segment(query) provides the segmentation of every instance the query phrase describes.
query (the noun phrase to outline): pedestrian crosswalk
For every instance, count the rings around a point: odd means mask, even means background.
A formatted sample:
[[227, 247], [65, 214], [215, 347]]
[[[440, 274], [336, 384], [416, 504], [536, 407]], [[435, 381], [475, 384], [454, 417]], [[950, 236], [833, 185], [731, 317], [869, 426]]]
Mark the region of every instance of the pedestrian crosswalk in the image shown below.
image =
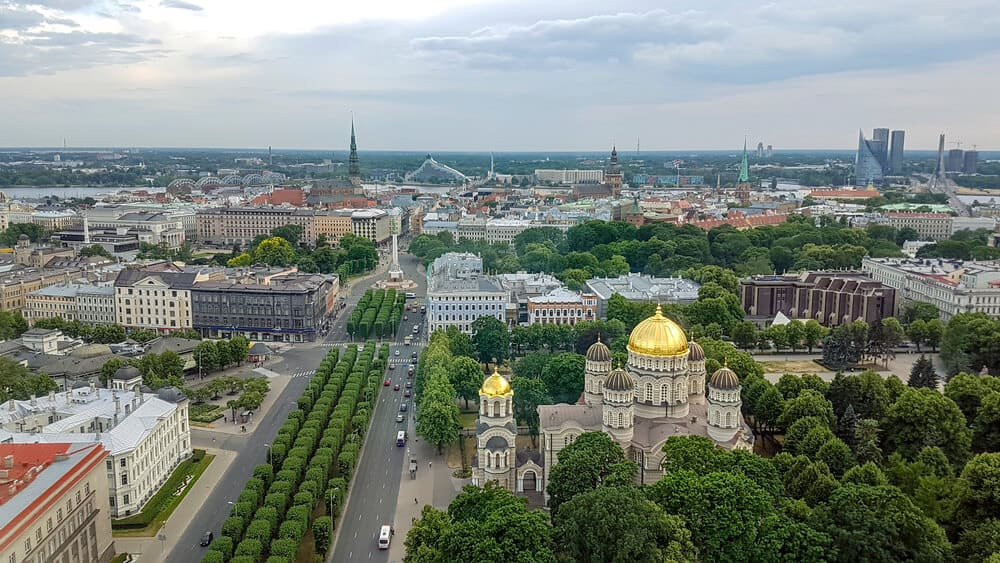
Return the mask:
[[302, 371], [291, 374], [285, 374], [273, 371], [269, 369], [261, 367], [254, 370], [253, 371], [262, 375], [270, 379], [284, 375], [289, 375], [293, 378], [304, 377], [309, 377], [315, 374], [315, 370]]
[[389, 365], [400, 365], [415, 364], [417, 361], [409, 357], [393, 357], [389, 359]]
[[293, 374], [292, 375], [293, 378], [304, 377], [309, 377], [314, 375], [316, 370], [310, 370], [308, 371], [297, 372]]

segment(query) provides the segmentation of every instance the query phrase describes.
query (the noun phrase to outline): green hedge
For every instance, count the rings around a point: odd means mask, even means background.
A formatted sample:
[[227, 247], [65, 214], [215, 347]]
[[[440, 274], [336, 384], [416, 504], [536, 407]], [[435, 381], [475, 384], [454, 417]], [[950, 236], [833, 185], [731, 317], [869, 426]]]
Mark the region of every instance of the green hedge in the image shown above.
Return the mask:
[[[205, 451], [195, 449], [191, 457], [181, 462], [174, 470], [166, 482], [162, 485], [154, 496], [146, 503], [141, 512], [112, 522], [113, 528], [121, 530], [140, 529], [149, 526], [160, 513], [167, 509], [169, 505], [175, 498], [175, 493], [189, 475], [193, 475], [198, 470], [198, 465], [204, 461]], [[193, 481], [186, 486], [192, 486]]]

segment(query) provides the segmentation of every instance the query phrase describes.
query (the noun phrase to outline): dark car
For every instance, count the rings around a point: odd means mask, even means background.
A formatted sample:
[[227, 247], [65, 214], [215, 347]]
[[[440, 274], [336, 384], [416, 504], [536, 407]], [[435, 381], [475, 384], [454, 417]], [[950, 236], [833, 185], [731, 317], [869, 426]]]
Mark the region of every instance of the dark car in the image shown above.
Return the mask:
[[204, 547], [209, 546], [212, 542], [214, 538], [213, 532], [209, 531], [202, 536], [200, 541], [200, 545]]
[[405, 384], [406, 388], [412, 388], [412, 382], [408, 380]]
[[406, 404], [405, 402], [401, 404], [399, 409], [401, 413], [402, 412], [406, 412], [407, 410], [407, 402]]
[[397, 391], [400, 390], [400, 386], [399, 384], [395, 384], [393, 389]]
[[411, 395], [411, 391], [408, 389], [407, 388], [404, 392], [404, 397], [410, 397]]

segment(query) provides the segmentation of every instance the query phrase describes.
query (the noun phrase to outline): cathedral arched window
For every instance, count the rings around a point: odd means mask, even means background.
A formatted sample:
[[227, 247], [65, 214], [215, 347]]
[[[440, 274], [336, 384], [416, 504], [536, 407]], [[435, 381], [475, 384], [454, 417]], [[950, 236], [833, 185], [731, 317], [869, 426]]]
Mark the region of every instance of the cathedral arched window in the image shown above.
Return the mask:
[[653, 387], [652, 383], [646, 383], [645, 388], [645, 401], [649, 403], [653, 403]]
[[624, 414], [620, 412], [618, 414], [618, 427], [623, 429], [624, 425]]
[[718, 426], [720, 423], [720, 414], [718, 410], [714, 410], [712, 414], [712, 418], [711, 423], [714, 425]]
[[501, 467], [500, 462], [500, 455], [501, 454], [497, 453], [493, 455], [495, 455], [494, 464], [495, 467]]
[[682, 383], [678, 382], [675, 387], [675, 399], [677, 402], [681, 402], [684, 396], [684, 388]]
[[663, 384], [661, 387], [661, 402], [666, 403], [670, 402], [670, 388], [669, 384]]
[[726, 419], [725, 426], [728, 427], [732, 427], [733, 425], [732, 419], [733, 415], [733, 413], [732, 412], [728, 412], [727, 411], [725, 421]]
[[485, 416], [488, 410], [487, 404], [488, 400], [484, 399], [482, 401], [482, 406], [481, 413]]

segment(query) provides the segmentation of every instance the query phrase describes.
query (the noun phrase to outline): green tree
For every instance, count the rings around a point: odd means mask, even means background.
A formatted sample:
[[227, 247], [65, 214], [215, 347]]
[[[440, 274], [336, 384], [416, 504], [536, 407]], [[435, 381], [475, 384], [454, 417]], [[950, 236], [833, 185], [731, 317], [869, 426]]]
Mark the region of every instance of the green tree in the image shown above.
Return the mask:
[[286, 240], [280, 237], [271, 237], [262, 241], [256, 248], [254, 252], [254, 262], [274, 266], [285, 266], [289, 265], [293, 262], [295, 255], [292, 245]]
[[831, 535], [837, 548], [839, 561], [947, 561], [950, 555], [950, 546], [941, 528], [923, 513], [900, 491], [894, 487], [847, 484], [834, 491], [827, 502], [818, 506], [812, 515], [811, 522], [813, 528], [823, 530]]
[[471, 357], [464, 356], [454, 357], [448, 369], [449, 380], [451, 384], [460, 398], [464, 399], [466, 409], [468, 409], [469, 400], [476, 400], [478, 397], [478, 390], [483, 382], [485, 376], [481, 364]]
[[584, 376], [585, 360], [584, 356], [570, 352], [555, 355], [548, 362], [542, 372], [541, 378], [554, 403], [566, 403], [573, 404], [578, 400], [584, 388]]
[[868, 344], [868, 325], [862, 322], [854, 322], [852, 323], [839, 325], [833, 329], [829, 333], [823, 340], [823, 364], [830, 368], [838, 370], [852, 366], [860, 362]]
[[693, 435], [691, 436], [670, 436], [666, 441], [662, 449], [664, 455], [661, 464], [664, 472], [691, 471], [701, 474], [719, 470], [722, 465], [721, 458], [726, 454], [712, 440], [706, 437]]
[[124, 359], [119, 357], [113, 357], [104, 363], [99, 376], [102, 386], [107, 386], [107, 382], [111, 379], [118, 370], [129, 363]]
[[114, 260], [114, 256], [102, 246], [98, 244], [93, 245], [81, 248], [79, 252], [80, 256], [85, 257], [92, 257], [99, 256]]
[[975, 524], [962, 532], [961, 537], [955, 549], [956, 554], [961, 561], [973, 562], [990, 561], [992, 555], [995, 559], [1000, 552], [1000, 519], [991, 518]]
[[792, 319], [785, 327], [787, 345], [791, 348], [793, 352], [801, 348], [805, 337], [805, 327], [801, 320], [796, 319]]
[[281, 238], [287, 241], [293, 246], [298, 246], [300, 243], [305, 229], [300, 225], [289, 224], [272, 229], [271, 236]]
[[55, 381], [46, 374], [33, 374], [20, 364], [5, 357], [0, 357], [0, 404], [13, 399], [20, 400], [27, 400], [34, 396], [42, 396], [59, 389]]
[[0, 311], [0, 340], [11, 340], [19, 337], [28, 330], [27, 323], [20, 312]]
[[679, 516], [665, 514], [661, 507], [646, 498], [640, 490], [633, 486], [600, 487], [599, 488], [579, 494], [561, 505], [553, 518], [554, 532], [561, 555], [573, 561], [645, 562], [651, 563], [697, 561], [694, 546], [690, 540], [690, 532], [685, 528], [683, 520]]
[[912, 366], [908, 382], [909, 387], [923, 388], [927, 388], [936, 390], [938, 386], [938, 376], [930, 360], [922, 354]]
[[902, 323], [909, 325], [916, 321], [930, 322], [928, 321], [939, 319], [940, 313], [937, 307], [930, 303], [915, 301], [910, 301], [904, 307], [901, 316]]
[[553, 356], [547, 352], [541, 351], [529, 353], [515, 362], [512, 368], [515, 380], [521, 378], [541, 378], [543, 371], [545, 367]]
[[973, 422], [973, 446], [980, 451], [995, 450], [1000, 442], [1000, 392], [994, 391], [984, 397]]
[[758, 332], [753, 322], [749, 321], [744, 321], [733, 328], [732, 335], [733, 342], [740, 348], [745, 350], [749, 350], [757, 344], [758, 338]]
[[883, 422], [884, 444], [888, 450], [898, 452], [908, 459], [913, 459], [922, 448], [928, 446], [939, 446], [953, 463], [960, 463], [967, 458], [971, 442], [971, 431], [966, 428], [966, 420], [958, 406], [950, 399], [934, 390], [924, 388], [918, 389], [910, 388], [889, 409]]
[[974, 456], [965, 466], [961, 474], [961, 478], [968, 487], [967, 492], [962, 499], [959, 510], [961, 519], [970, 523], [996, 517], [1000, 512], [1000, 453], [985, 453]]
[[917, 351], [921, 352], [921, 346], [927, 337], [928, 331], [927, 321], [921, 320], [916, 320], [906, 325], [906, 334], [910, 341], [917, 347]]
[[483, 316], [472, 322], [472, 346], [477, 357], [481, 363], [501, 362], [507, 358], [510, 350], [510, 335], [507, 327], [504, 323], [492, 316]]
[[880, 430], [878, 421], [871, 419], [860, 419], [857, 424], [855, 435], [855, 452], [859, 463], [870, 463], [882, 464], [883, 454], [880, 444], [879, 434]]
[[778, 421], [783, 413], [785, 401], [780, 392], [773, 386], [769, 386], [756, 402], [753, 406], [753, 414], [754, 422], [762, 432], [773, 432], [778, 425]]
[[821, 342], [828, 332], [826, 328], [821, 325], [814, 319], [810, 319], [804, 324], [803, 331], [803, 344], [811, 355], [813, 348]]
[[552, 401], [542, 380], [524, 377], [514, 377], [511, 382], [512, 389], [514, 393], [513, 405], [514, 415], [519, 424], [528, 426], [530, 435], [533, 440], [539, 435], [539, 419], [537, 409], [538, 405], [551, 404]]
[[474, 359], [475, 357], [470, 336], [458, 330], [457, 326], [449, 326], [446, 330], [447, 337], [449, 342], [449, 347], [451, 354], [455, 357], [466, 356]]
[[201, 341], [195, 348], [193, 352], [193, 357], [197, 367], [199, 368], [199, 373], [204, 374], [222, 366], [220, 356], [216, 342], [212, 341]]
[[761, 524], [766, 517], [773, 513], [774, 498], [743, 474], [714, 472], [701, 475], [688, 470], [669, 473], [646, 490], [649, 498], [661, 506], [665, 513], [678, 515], [684, 518], [701, 559], [712, 561], [743, 561], [753, 552]]
[[603, 432], [584, 432], [568, 445], [558, 452], [558, 463], [551, 469], [547, 490], [549, 497], [549, 506], [555, 514], [561, 505], [577, 495], [601, 486], [612, 486], [632, 483], [638, 470], [635, 464], [625, 459], [625, 455], [620, 446]]
[[857, 461], [853, 453], [848, 445], [838, 438], [832, 438], [823, 444], [815, 455], [815, 459], [824, 462], [829, 467], [832, 474], [838, 478], [842, 477], [847, 470], [857, 465]]
[[459, 410], [454, 400], [456, 396], [454, 389], [448, 381], [447, 372], [442, 369], [442, 373], [432, 373], [421, 396], [420, 409], [420, 424], [417, 428], [417, 434], [436, 446], [440, 454], [445, 445], [455, 442], [458, 438], [460, 425], [459, 420]]
[[802, 391], [798, 396], [785, 402], [783, 412], [777, 423], [783, 428], [788, 428], [797, 420], [804, 417], [817, 417], [824, 421], [829, 428], [833, 428], [836, 421], [831, 403], [817, 391], [809, 389]]

